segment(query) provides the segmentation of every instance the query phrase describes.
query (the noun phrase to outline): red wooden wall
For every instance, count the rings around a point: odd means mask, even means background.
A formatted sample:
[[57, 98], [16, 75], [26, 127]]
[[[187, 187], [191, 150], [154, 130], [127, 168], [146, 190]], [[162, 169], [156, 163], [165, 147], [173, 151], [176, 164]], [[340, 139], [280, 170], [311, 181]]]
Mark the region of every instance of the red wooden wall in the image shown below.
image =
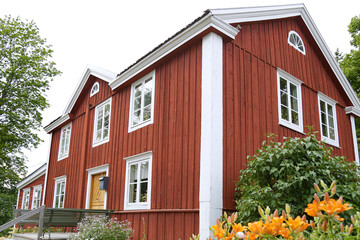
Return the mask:
[[30, 210], [32, 207], [33, 191], [33, 187], [40, 185], [42, 185], [41, 199], [41, 203], [43, 198], [44, 184], [45, 178], [45, 174], [40, 177], [27, 185], [20, 189], [20, 193], [19, 195], [17, 209], [21, 209], [22, 205], [23, 193], [23, 189], [31, 188], [30, 189], [29, 207]]
[[[87, 176], [86, 169], [91, 168], [105, 164], [109, 164], [109, 187], [107, 197], [107, 208], [116, 210], [119, 219], [128, 219], [135, 228], [135, 239], [139, 239], [143, 232], [142, 217], [146, 220], [145, 226], [147, 239], [188, 239], [192, 233], [198, 233], [199, 190], [201, 101], [201, 42], [198, 42], [164, 61], [156, 67], [155, 88], [154, 123], [128, 134], [128, 126], [131, 84], [120, 87], [116, 92], [112, 92], [107, 83], [92, 76], [89, 79], [72, 111], [73, 117], [70, 144], [69, 157], [57, 162], [60, 136], [60, 127], [53, 132], [51, 147], [46, 195], [46, 205], [52, 207], [55, 182], [54, 178], [63, 175], [67, 176], [66, 184], [65, 207], [70, 208], [79, 207], [78, 202], [81, 197], [81, 208], [85, 207]], [[124, 199], [126, 157], [138, 154], [147, 151], [153, 151], [152, 166], [152, 178], [151, 209], [138, 211], [123, 211]], [[112, 96], [110, 135], [109, 142], [96, 147], [92, 147], [95, 106]], [[100, 92], [90, 99], [90, 90], [95, 81], [99, 81], [100, 87]], [[91, 104], [88, 113], [85, 109]], [[85, 129], [87, 120], [90, 126]], [[84, 158], [85, 167], [81, 166]], [[138, 80], [134, 78], [131, 82]], [[80, 150], [84, 147], [85, 151]]]
[[[223, 184], [224, 190], [224, 209], [234, 209], [234, 181], [238, 179], [239, 170], [246, 167], [246, 157], [254, 154], [264, 140], [267, 133], [276, 133], [280, 141], [284, 136], [295, 137], [303, 137], [304, 135], [279, 125], [277, 95], [277, 68], [280, 68], [304, 82], [302, 86], [302, 97], [304, 132], [307, 132], [306, 126], [314, 126], [314, 130], [320, 131], [320, 126], [317, 91], [320, 91], [338, 102], [336, 110], [337, 114], [340, 148], [334, 147], [334, 153], [338, 155], [346, 155], [352, 162], [354, 155], [350, 118], [345, 113], [345, 107], [351, 104], [325, 60], [316, 44], [300, 18], [291, 18], [279, 20], [240, 24], [242, 28], [235, 40], [224, 45], [224, 152], [224, 180]], [[304, 42], [306, 50], [306, 56], [301, 53], [288, 44], [287, 39], [289, 30], [295, 30], [301, 37]]]

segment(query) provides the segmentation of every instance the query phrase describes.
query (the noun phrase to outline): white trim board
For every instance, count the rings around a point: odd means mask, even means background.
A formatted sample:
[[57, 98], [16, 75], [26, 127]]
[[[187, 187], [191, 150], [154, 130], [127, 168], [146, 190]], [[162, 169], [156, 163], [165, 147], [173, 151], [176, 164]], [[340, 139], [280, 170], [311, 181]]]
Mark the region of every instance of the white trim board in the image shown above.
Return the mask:
[[[88, 173], [87, 184], [86, 193], [86, 197], [85, 208], [88, 209], [89, 207], [90, 193], [91, 189], [91, 185], [92, 175], [100, 173], [105, 172], [106, 176], [109, 176], [109, 164], [106, 164], [92, 168], [86, 170]], [[105, 191], [104, 198], [104, 209], [106, 209], [107, 203], [107, 191]]]
[[223, 41], [222, 37], [214, 33], [210, 33], [203, 38], [202, 47], [202, 53], [201, 108], [201, 135], [200, 158], [200, 174], [199, 207], [199, 227], [200, 239], [205, 240], [210, 233], [209, 226], [216, 224], [216, 219], [222, 215], [223, 205]]

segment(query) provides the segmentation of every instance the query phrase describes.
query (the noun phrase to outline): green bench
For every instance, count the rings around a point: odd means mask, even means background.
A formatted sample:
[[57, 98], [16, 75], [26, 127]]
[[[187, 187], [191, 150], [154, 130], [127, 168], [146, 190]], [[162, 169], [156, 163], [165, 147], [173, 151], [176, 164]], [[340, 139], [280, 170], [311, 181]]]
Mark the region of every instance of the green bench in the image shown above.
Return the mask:
[[[39, 226], [39, 231], [43, 230], [39, 225], [42, 221], [43, 226], [49, 233], [49, 239], [50, 237], [50, 228], [53, 227], [69, 227], [76, 227], [78, 222], [80, 222], [84, 217], [93, 216], [100, 216], [105, 215], [110, 218], [114, 210], [104, 210], [82, 209], [74, 209], [52, 208], [46, 208], [43, 213], [43, 217], [41, 222], [41, 213], [32, 216], [19, 222], [19, 228], [23, 228], [24, 225], [35, 225]], [[32, 210], [15, 209], [15, 219], [25, 214], [30, 212]], [[43, 232], [40, 232], [40, 234], [43, 235]]]

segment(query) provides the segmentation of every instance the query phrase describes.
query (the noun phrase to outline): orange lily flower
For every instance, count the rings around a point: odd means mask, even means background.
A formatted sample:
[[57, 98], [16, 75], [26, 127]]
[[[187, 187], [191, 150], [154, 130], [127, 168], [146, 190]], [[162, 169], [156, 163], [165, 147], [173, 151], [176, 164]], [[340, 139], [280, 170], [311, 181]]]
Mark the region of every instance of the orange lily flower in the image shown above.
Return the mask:
[[241, 223], [236, 224], [232, 225], [232, 229], [237, 233], [238, 232], [244, 232], [246, 228], [246, 227], [241, 225]]
[[307, 204], [307, 209], [306, 207], [305, 211], [309, 216], [316, 217], [318, 216], [318, 212], [320, 211], [320, 207], [319, 203], [315, 200], [313, 200], [313, 203], [311, 203]]

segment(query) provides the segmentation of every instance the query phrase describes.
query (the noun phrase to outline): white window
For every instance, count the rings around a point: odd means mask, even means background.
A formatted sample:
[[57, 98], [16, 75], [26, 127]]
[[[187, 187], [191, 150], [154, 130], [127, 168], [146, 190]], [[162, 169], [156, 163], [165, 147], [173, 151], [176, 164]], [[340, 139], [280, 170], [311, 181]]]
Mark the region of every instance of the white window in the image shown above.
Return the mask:
[[124, 208], [125, 210], [142, 209], [150, 209], [151, 195], [151, 178], [152, 152], [147, 152], [126, 158], [126, 172], [125, 195]]
[[30, 193], [30, 188], [26, 188], [28, 189], [23, 189], [22, 207], [20, 208], [25, 209], [29, 209]]
[[42, 186], [40, 185], [33, 187], [33, 191], [32, 204], [32, 209], [39, 208], [41, 203], [41, 198]]
[[64, 158], [68, 157], [69, 153], [69, 151], [71, 132], [72, 124], [70, 123], [62, 128], [61, 130], [60, 143], [58, 156], [58, 160], [64, 159]]
[[131, 91], [130, 107], [129, 128], [129, 132], [130, 132], [142, 127], [153, 123], [154, 103], [155, 70], [154, 71], [132, 84]]
[[279, 120], [279, 124], [287, 127], [299, 132], [303, 133], [303, 126], [302, 107], [301, 90], [301, 86], [302, 82], [289, 74], [278, 68], [278, 104]]
[[95, 82], [92, 87], [91, 89], [90, 96], [91, 97], [98, 93], [99, 91], [99, 83], [97, 82]]
[[94, 134], [93, 137], [93, 146], [96, 146], [104, 143], [109, 141], [110, 126], [111, 106], [111, 98], [98, 105], [95, 110]]
[[327, 143], [337, 147], [339, 146], [338, 131], [337, 127], [336, 108], [336, 101], [319, 92], [318, 94], [319, 106], [319, 111], [321, 135], [322, 140]]
[[292, 31], [289, 32], [288, 37], [288, 43], [292, 46], [297, 50], [303, 54], [305, 55], [305, 47], [303, 41], [297, 32], [296, 32], [292, 30]]
[[66, 176], [62, 176], [55, 179], [55, 189], [54, 194], [53, 207], [56, 208], [64, 208], [65, 195], [66, 181]]

